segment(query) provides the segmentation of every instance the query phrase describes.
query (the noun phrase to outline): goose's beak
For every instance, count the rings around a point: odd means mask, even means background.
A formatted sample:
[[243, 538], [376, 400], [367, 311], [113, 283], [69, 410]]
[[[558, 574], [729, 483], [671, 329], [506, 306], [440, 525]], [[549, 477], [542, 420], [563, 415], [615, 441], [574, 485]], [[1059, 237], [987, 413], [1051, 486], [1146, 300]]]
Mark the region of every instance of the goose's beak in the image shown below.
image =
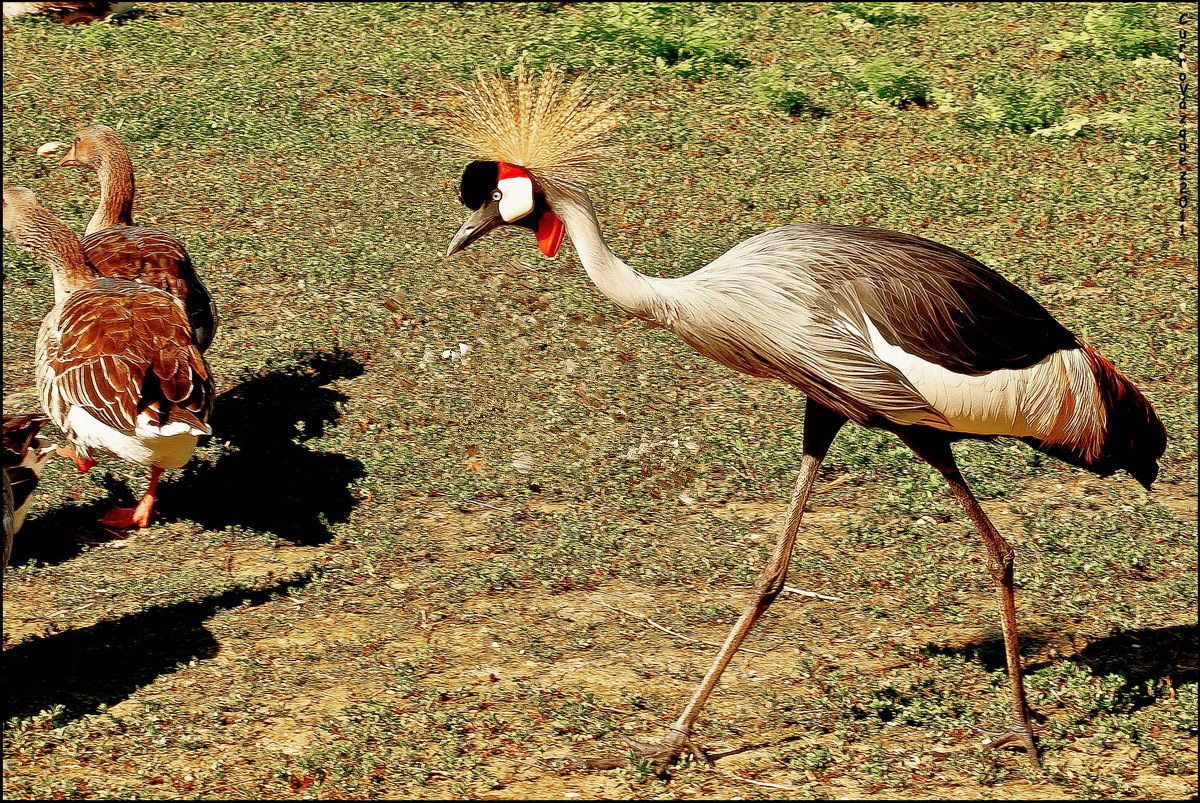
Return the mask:
[[72, 167], [84, 167], [83, 163], [77, 160], [74, 143], [72, 144], [63, 158], [59, 161], [59, 166]]
[[452, 238], [445, 256], [449, 258], [460, 252], [473, 242], [488, 232], [504, 223], [499, 211], [498, 204], [494, 202], [489, 202], [472, 213]]

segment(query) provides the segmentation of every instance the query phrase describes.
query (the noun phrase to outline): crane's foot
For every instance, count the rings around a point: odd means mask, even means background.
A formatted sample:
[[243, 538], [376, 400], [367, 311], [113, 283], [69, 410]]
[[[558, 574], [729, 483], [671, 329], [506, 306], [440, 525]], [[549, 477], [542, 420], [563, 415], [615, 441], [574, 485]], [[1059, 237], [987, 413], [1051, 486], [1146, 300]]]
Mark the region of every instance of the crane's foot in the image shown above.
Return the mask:
[[1041, 770], [1042, 766], [1038, 749], [1031, 729], [1023, 726], [1013, 726], [1009, 731], [990, 738], [984, 742], [984, 746], [989, 749], [997, 749], [1008, 748], [1023, 749], [1026, 753], [1034, 770]]
[[146, 497], [135, 507], [131, 508], [115, 507], [98, 520], [101, 525], [109, 528], [118, 529], [145, 528], [149, 526], [154, 502], [154, 497]]
[[669, 775], [671, 767], [686, 755], [707, 764], [714, 762], [704, 749], [694, 743], [688, 734], [673, 730], [662, 742], [652, 745], [630, 742], [630, 752], [624, 755], [588, 759], [584, 764], [590, 769], [611, 769], [632, 764], [638, 765], [648, 761], [651, 771], [658, 777], [665, 777]]

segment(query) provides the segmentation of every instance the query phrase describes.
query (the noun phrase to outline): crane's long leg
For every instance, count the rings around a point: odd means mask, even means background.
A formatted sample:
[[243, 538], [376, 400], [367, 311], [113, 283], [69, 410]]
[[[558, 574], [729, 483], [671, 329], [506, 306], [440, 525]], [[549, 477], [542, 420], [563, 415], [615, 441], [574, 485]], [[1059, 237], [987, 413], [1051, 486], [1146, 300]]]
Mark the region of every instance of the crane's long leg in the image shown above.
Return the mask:
[[1033, 733], [1023, 681], [1023, 670], [1020, 655], [1013, 580], [1014, 550], [996, 529], [975, 497], [958, 469], [948, 440], [941, 436], [913, 431], [899, 435], [916, 453], [940, 471], [948, 482], [955, 497], [963, 507], [982, 537], [986, 552], [986, 565], [998, 592], [1003, 635], [1011, 689], [1013, 722], [1010, 733], [991, 743], [992, 748], [1016, 742], [1025, 749], [1034, 769], [1041, 769], [1041, 764]]
[[740, 617], [733, 627], [710, 668], [681, 714], [671, 727], [671, 732], [656, 751], [651, 752], [655, 770], [661, 774], [684, 752], [689, 749], [691, 730], [704, 704], [736, 652], [757, 621], [783, 589], [794, 543], [798, 533], [806, 503], [817, 476], [819, 466], [838, 431], [845, 422], [845, 418], [809, 400], [806, 409], [803, 455], [801, 469], [793, 490], [784, 530], [767, 565], [757, 577], [753, 591]]

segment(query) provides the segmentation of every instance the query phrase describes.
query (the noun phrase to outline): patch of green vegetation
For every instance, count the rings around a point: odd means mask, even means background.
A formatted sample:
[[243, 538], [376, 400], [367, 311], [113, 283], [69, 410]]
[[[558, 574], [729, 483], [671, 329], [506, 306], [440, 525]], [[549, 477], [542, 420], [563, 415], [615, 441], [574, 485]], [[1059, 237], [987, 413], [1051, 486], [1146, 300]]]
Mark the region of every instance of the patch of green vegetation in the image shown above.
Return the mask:
[[830, 111], [809, 92], [796, 87], [796, 81], [785, 78], [780, 70], [772, 68], [760, 71], [755, 78], [754, 86], [757, 96], [768, 105], [792, 117], [821, 118], [829, 115]]
[[869, 96], [894, 106], [905, 108], [913, 105], [922, 107], [929, 106], [931, 99], [931, 81], [925, 68], [917, 64], [895, 60], [889, 57], [881, 57], [868, 62], [861, 67], [861, 85]]
[[1063, 54], [1108, 57], [1128, 60], [1153, 56], [1173, 57], [1175, 48], [1172, 36], [1157, 23], [1142, 3], [1109, 3], [1090, 8], [1084, 19], [1082, 32], [1065, 32], [1043, 46], [1044, 50]]
[[336, 789], [339, 793], [369, 797], [386, 796], [391, 788], [442, 786], [448, 797], [457, 797], [494, 786], [496, 782], [487, 773], [484, 759], [472, 745], [477, 741], [473, 719], [459, 706], [446, 703], [466, 695], [462, 689], [430, 689], [412, 698], [410, 704], [403, 706], [385, 703], [363, 704], [345, 708], [325, 745], [306, 751], [279, 774], [293, 791]]
[[668, 71], [690, 80], [705, 78], [722, 68], [741, 68], [749, 65], [749, 61], [738, 52], [718, 19], [711, 16], [698, 16], [685, 6], [666, 3], [619, 3], [608, 5], [603, 12], [590, 14], [582, 18], [575, 29], [575, 36], [580, 43], [603, 43], [599, 56], [611, 63], [624, 60], [621, 51], [635, 53], [662, 70]]
[[1064, 108], [1052, 87], [1041, 85], [1027, 79], [996, 76], [988, 76], [975, 87], [974, 95], [970, 103], [956, 114], [959, 121], [966, 129], [978, 131], [1003, 131], [1021, 133], [1030, 133], [1050, 128], [1064, 117]]
[[1084, 495], [1077, 503], [1069, 516], [1064, 516], [1061, 506], [1054, 504], [1023, 518], [1023, 523], [1047, 565], [1069, 569], [1074, 575], [1128, 573], [1135, 576], [1170, 569], [1162, 562], [1172, 545], [1190, 537], [1188, 529], [1166, 511], [1146, 500], [1122, 501], [1110, 508], [1100, 496]]
[[857, 19], [876, 27], [903, 26], [919, 24], [922, 20], [922, 16], [914, 11], [912, 3], [902, 2], [836, 2], [829, 5], [834, 11]]
[[1182, 684], [1175, 689], [1175, 694], [1172, 706], [1167, 718], [1172, 727], [1183, 734], [1193, 738], [1200, 732], [1200, 725], [1198, 713], [1198, 686], [1196, 682]]
[[1116, 139], [1145, 143], [1169, 139], [1174, 133], [1173, 121], [1166, 116], [1161, 109], [1151, 105], [1143, 105], [1129, 112], [1105, 111], [1083, 115], [1070, 115], [1060, 123], [1034, 131], [1037, 135], [1049, 138], [1063, 137], [1100, 136]]

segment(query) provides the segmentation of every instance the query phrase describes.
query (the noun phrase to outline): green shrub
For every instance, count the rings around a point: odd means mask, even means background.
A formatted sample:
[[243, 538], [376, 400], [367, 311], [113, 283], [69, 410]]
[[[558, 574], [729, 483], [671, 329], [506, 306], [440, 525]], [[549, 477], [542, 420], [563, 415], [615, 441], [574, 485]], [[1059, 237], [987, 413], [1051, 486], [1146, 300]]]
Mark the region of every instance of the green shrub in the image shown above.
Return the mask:
[[794, 117], [804, 117], [821, 118], [829, 115], [829, 110], [817, 101], [808, 93], [796, 87], [794, 82], [787, 80], [776, 70], [766, 70], [759, 74], [754, 86], [755, 95], [770, 106]]
[[626, 51], [633, 51], [651, 60], [661, 69], [672, 71], [686, 78], [695, 79], [706, 77], [722, 66], [741, 68], [749, 65], [749, 61], [738, 54], [721, 29], [720, 23], [714, 18], [697, 19], [679, 6], [667, 4], [629, 3], [613, 6], [602, 12], [594, 12], [583, 19], [578, 26], [575, 39], [611, 43]]
[[836, 12], [850, 16], [876, 27], [885, 27], [893, 25], [910, 25], [919, 24], [922, 19], [920, 15], [913, 12], [910, 3], [894, 2], [841, 2], [832, 4], [832, 9]]
[[1140, 142], [1168, 139], [1175, 135], [1176, 118], [1166, 116], [1160, 103], [1143, 103], [1126, 112], [1117, 112], [1125, 118], [1121, 122], [1121, 129], [1128, 139]]
[[1176, 697], [1168, 709], [1169, 713], [1169, 720], [1176, 729], [1189, 736], [1195, 737], [1200, 729], [1198, 722], [1197, 698], [1197, 684], [1193, 682], [1181, 685], [1176, 690]]
[[1085, 137], [1094, 134], [1101, 133], [1115, 139], [1145, 143], [1169, 138], [1172, 134], [1171, 123], [1164, 117], [1163, 110], [1154, 104], [1144, 104], [1131, 111], [1102, 112], [1086, 115], [1071, 115], [1059, 124], [1037, 130], [1033, 133], [1041, 136], [1055, 138]]
[[1047, 128], [1057, 123], [1063, 118], [1064, 108], [1055, 98], [1051, 88], [1036, 86], [1026, 82], [1013, 82], [991, 79], [976, 87], [974, 98], [958, 114], [959, 122], [968, 129], [982, 131], [1002, 131], [1028, 133]]
[[1090, 56], [1107, 56], [1122, 59], [1133, 59], [1155, 55], [1169, 58], [1173, 55], [1171, 37], [1156, 24], [1142, 4], [1110, 4], [1090, 10], [1085, 17], [1083, 32], [1067, 32], [1043, 46], [1044, 50], [1066, 54]]
[[862, 69], [862, 85], [870, 95], [893, 105], [903, 108], [911, 105], [929, 106], [931, 86], [927, 73], [917, 65], [896, 62], [885, 57], [867, 63]]

